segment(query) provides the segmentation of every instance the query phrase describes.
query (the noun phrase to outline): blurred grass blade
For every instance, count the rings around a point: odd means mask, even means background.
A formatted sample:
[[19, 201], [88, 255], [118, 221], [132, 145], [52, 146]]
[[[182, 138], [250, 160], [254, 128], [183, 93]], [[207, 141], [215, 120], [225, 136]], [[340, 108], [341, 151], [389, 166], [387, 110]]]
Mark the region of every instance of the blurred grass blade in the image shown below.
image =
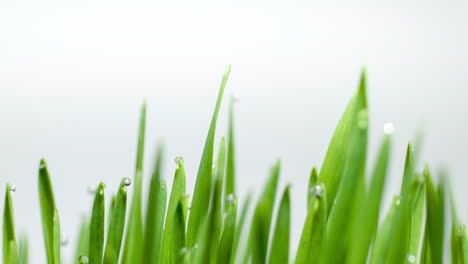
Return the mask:
[[55, 264], [54, 259], [53, 231], [54, 229], [53, 225], [53, 220], [56, 207], [51, 183], [46, 163], [44, 159], [40, 160], [39, 175], [39, 196], [41, 212], [43, 229], [44, 239], [47, 259], [47, 263], [51, 264]]
[[3, 224], [3, 263], [8, 264], [16, 264], [16, 245], [15, 241], [16, 241], [15, 233], [14, 220], [13, 207], [11, 193], [11, 188], [10, 184], [6, 184], [6, 189], [4, 205]]
[[289, 253], [290, 231], [290, 193], [290, 185], [287, 185], [283, 193], [278, 211], [276, 222], [275, 230], [273, 235], [270, 253], [269, 260], [269, 264], [279, 264], [288, 263], [289, 259]]
[[243, 257], [238, 255], [238, 251], [241, 239], [242, 234], [245, 228], [244, 225], [248, 211], [252, 198], [252, 197], [251, 193], [248, 193], [243, 203], [239, 219], [236, 223], [234, 237], [232, 248], [231, 258], [229, 263], [232, 264], [236, 263], [236, 259], [239, 259]]
[[53, 251], [54, 263], [61, 263], [61, 256], [60, 251], [61, 247], [60, 224], [59, 215], [57, 210], [54, 211], [53, 222]]
[[411, 217], [410, 237], [409, 248], [407, 255], [406, 254], [407, 261], [411, 262], [414, 258], [419, 263], [421, 258], [420, 249], [422, 248], [425, 226], [425, 219], [424, 214], [425, 210], [426, 196], [425, 187], [423, 183], [417, 180], [414, 184], [414, 202], [412, 206], [413, 207]]
[[96, 191], [93, 206], [90, 227], [89, 253], [88, 257], [91, 263], [97, 264], [101, 264], [103, 256], [104, 236], [104, 220], [105, 210], [104, 191], [105, 185], [102, 183], [100, 183]]
[[185, 242], [185, 233], [186, 217], [184, 211], [184, 206], [182, 202], [179, 202], [177, 205], [174, 216], [174, 221], [171, 232], [172, 237], [171, 242], [171, 247], [170, 245], [172, 257], [170, 262], [161, 262], [166, 263], [178, 264], [183, 262], [184, 254], [186, 253]]
[[144, 102], [141, 108], [139, 129], [137, 149], [136, 168], [134, 181], [134, 186], [133, 197], [130, 212], [126, 238], [122, 260], [122, 264], [141, 263], [144, 244], [142, 216], [142, 181], [143, 165], [144, 149], [145, 135], [146, 119], [146, 102]]
[[326, 240], [326, 228], [328, 211], [327, 206], [327, 197], [324, 185], [315, 185], [312, 189], [312, 197], [308, 206], [307, 214], [302, 232], [299, 243], [295, 261], [295, 264], [304, 264], [309, 263], [312, 259], [316, 263], [320, 263], [321, 258], [323, 251], [322, 251], [324, 243]]
[[358, 116], [360, 111], [367, 108], [366, 89], [366, 72], [363, 70], [360, 81], [359, 87], [357, 91], [350, 101], [337, 126], [333, 135], [320, 171], [319, 178], [319, 182], [327, 186], [328, 203], [328, 208], [331, 209], [337, 192], [344, 173], [345, 166], [349, 157], [348, 149], [354, 144], [352, 134], [353, 134], [353, 130], [358, 124]]
[[252, 257], [252, 264], [262, 264], [266, 262], [267, 250], [269, 242], [269, 237], [272, 215], [279, 177], [280, 167], [280, 163], [278, 160], [271, 170], [271, 175], [267, 183], [264, 188], [263, 192], [257, 203], [254, 213], [253, 220], [250, 233], [251, 237], [251, 241], [250, 253]]
[[196, 233], [200, 226], [204, 216], [208, 213], [212, 181], [213, 146], [217, 120], [225, 87], [231, 70], [229, 65], [224, 74], [221, 84], [215, 108], [206, 140], [202, 156], [199, 167], [194, 190], [193, 195], [193, 200], [191, 206], [191, 211], [188, 222], [187, 239], [187, 246], [192, 247], [197, 236]]
[[227, 155], [226, 168], [225, 191], [225, 204], [226, 208], [229, 207], [228, 202], [228, 196], [236, 194], [235, 189], [235, 150], [234, 127], [234, 110], [235, 98], [231, 97], [229, 108], [229, 117], [228, 136]]
[[233, 251], [236, 227], [237, 207], [237, 198], [233, 196], [227, 196], [226, 212], [226, 216], [224, 218], [224, 227], [223, 232], [218, 250], [218, 259], [217, 263], [228, 263], [231, 259], [232, 253]]
[[150, 182], [148, 200], [146, 213], [145, 232], [145, 246], [144, 261], [147, 263], [157, 263], [158, 259], [160, 256], [163, 232], [164, 220], [166, 210], [167, 194], [166, 183], [161, 177], [163, 153], [163, 147], [158, 147], [155, 166]]
[[307, 193], [307, 209], [309, 206], [309, 204], [313, 197], [313, 188], [317, 183], [318, 177], [318, 173], [316, 167], [313, 167], [310, 174], [308, 186]]
[[119, 259], [123, 235], [125, 224], [126, 211], [127, 195], [127, 188], [126, 184], [128, 184], [128, 179], [125, 178], [121, 180], [118, 192], [113, 201], [113, 203], [109, 218], [110, 218], [107, 239], [104, 256], [103, 264], [117, 264]]
[[178, 221], [176, 213], [177, 213], [177, 209], [186, 192], [186, 178], [185, 173], [184, 162], [182, 157], [176, 158], [177, 165], [175, 173], [171, 192], [167, 211], [166, 222], [164, 227], [161, 256], [159, 263], [173, 263], [177, 262], [179, 251], [178, 254], [174, 254], [173, 241], [174, 239], [178, 239], [175, 236], [174, 231], [178, 227], [174, 227], [175, 221]]
[[79, 233], [79, 237], [77, 243], [77, 245], [75, 255], [73, 262], [79, 264], [79, 260], [80, 256], [88, 256], [89, 254], [89, 235], [90, 227], [88, 217], [83, 217], [81, 221], [81, 224]]
[[24, 236], [20, 236], [19, 240], [18, 249], [18, 264], [27, 264], [28, 262], [28, 242], [26, 236], [22, 235]]
[[390, 152], [391, 138], [391, 134], [386, 134], [383, 139], [375, 166], [373, 172], [369, 188], [362, 202], [362, 208], [359, 208], [358, 215], [351, 232], [352, 241], [349, 245], [349, 255], [347, 255], [348, 263], [365, 263], [371, 242], [374, 240], [377, 228], [379, 217], [379, 211], [387, 174]]

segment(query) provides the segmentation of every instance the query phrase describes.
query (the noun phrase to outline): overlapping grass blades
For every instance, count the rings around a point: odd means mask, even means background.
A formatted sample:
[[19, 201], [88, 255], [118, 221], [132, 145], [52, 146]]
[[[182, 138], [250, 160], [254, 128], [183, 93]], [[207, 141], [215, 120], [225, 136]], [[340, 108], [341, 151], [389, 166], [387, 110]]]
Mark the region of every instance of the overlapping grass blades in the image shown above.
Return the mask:
[[[95, 192], [91, 213], [82, 219], [73, 263], [111, 264], [126, 263], [164, 264], [247, 263], [259, 264], [294, 263], [298, 264], [313, 263], [325, 264], [344, 263], [354, 264], [407, 263], [440, 264], [450, 257], [452, 263], [468, 264], [468, 244], [466, 230], [458, 216], [452, 191], [447, 187], [447, 176], [433, 177], [427, 165], [422, 172], [417, 167], [418, 148], [414, 152], [412, 144], [408, 144], [400, 194], [395, 196], [387, 212], [381, 212], [390, 158], [393, 126], [386, 125], [375, 163], [369, 171], [368, 152], [368, 115], [366, 89], [366, 73], [362, 73], [358, 89], [351, 99], [336, 128], [321, 168], [313, 167], [308, 179], [304, 176], [304, 182], [307, 186], [307, 208], [297, 249], [290, 248], [291, 230], [299, 227], [291, 226], [292, 194], [295, 189], [289, 185], [279, 186], [281, 164], [279, 160], [272, 166], [268, 179], [256, 198], [251, 194], [241, 198], [237, 197], [234, 121], [234, 99], [230, 100], [227, 139], [221, 137], [217, 158], [214, 160], [214, 146], [217, 121], [225, 88], [230, 71], [229, 66], [224, 74], [200, 162], [192, 202], [187, 193], [185, 167], [183, 157], [177, 157], [171, 192], [168, 198], [167, 185], [162, 175], [163, 147], [157, 149], [155, 165], [148, 183], [143, 182], [143, 164], [146, 118], [146, 103], [142, 104], [138, 137], [136, 167], [132, 186], [129, 178], [121, 179], [116, 193], [111, 197], [109, 210], [105, 210], [104, 183], [100, 183]], [[52, 264], [65, 263], [61, 254], [60, 219], [55, 203], [50, 176], [45, 161], [41, 160], [39, 168], [39, 195], [47, 263]], [[13, 210], [13, 185], [6, 185], [3, 224], [3, 264], [28, 264], [28, 245], [25, 236], [16, 237]], [[450, 256], [444, 256], [444, 230], [448, 213], [445, 209], [447, 188], [449, 191], [451, 217]], [[143, 210], [143, 186], [148, 186], [147, 208]], [[133, 187], [131, 204], [127, 204], [127, 186]], [[277, 189], [283, 190], [277, 206]]]

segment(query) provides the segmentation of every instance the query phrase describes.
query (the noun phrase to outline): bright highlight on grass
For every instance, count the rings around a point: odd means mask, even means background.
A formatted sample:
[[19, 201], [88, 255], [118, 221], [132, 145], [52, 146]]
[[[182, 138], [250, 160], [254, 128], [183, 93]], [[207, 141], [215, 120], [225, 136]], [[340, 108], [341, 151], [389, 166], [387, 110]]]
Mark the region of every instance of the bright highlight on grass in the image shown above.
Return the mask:
[[[186, 186], [186, 176], [183, 157], [176, 157], [172, 190], [168, 190], [161, 174], [163, 148], [158, 148], [154, 169], [149, 179], [144, 180], [142, 175], [145, 140], [146, 103], [142, 104], [134, 179], [124, 178], [108, 185], [101, 183], [91, 190], [94, 200], [88, 216], [82, 219], [75, 256], [67, 260], [61, 253], [60, 216], [55, 204], [51, 178], [45, 160], [40, 161], [38, 173], [39, 203], [41, 210], [44, 240], [47, 260], [31, 260], [31, 263], [89, 263], [93, 264], [176, 263], [204, 264], [209, 263], [251, 263], [255, 264], [356, 263], [408, 263], [439, 264], [449, 257], [453, 263], [468, 263], [468, 246], [465, 226], [459, 221], [452, 193], [442, 175], [435, 184], [428, 166], [421, 171], [415, 168], [416, 154], [410, 142], [407, 149], [400, 193], [394, 197], [390, 207], [380, 222], [381, 207], [390, 156], [392, 136], [395, 129], [392, 123], [385, 123], [380, 146], [374, 165], [368, 163], [368, 116], [366, 89], [366, 74], [362, 74], [358, 89], [351, 99], [342, 116], [331, 139], [326, 156], [320, 169], [313, 167], [309, 179], [304, 178], [304, 183], [308, 182], [307, 199], [306, 217], [302, 229], [298, 248], [290, 248], [291, 214], [290, 185], [285, 186], [278, 194], [281, 161], [274, 162], [269, 177], [255, 202], [250, 195], [239, 198], [237, 194], [234, 125], [234, 97], [230, 99], [228, 135], [221, 138], [216, 156], [214, 148], [218, 115], [231, 68], [229, 66], [224, 74], [199, 165], [195, 186], [191, 196]], [[15, 186], [6, 184], [3, 222], [3, 264], [28, 264], [28, 244], [25, 236], [17, 236], [15, 232], [13, 206]], [[444, 227], [449, 214], [445, 207], [447, 197], [450, 201], [451, 228], [450, 256], [444, 256]], [[147, 208], [142, 205], [144, 188], [148, 188]], [[127, 199], [127, 188], [133, 188], [133, 196]], [[110, 207], [106, 208], [105, 199], [110, 199]], [[274, 204], [276, 197], [280, 197], [278, 205]], [[118, 189], [111, 192], [115, 183]]]

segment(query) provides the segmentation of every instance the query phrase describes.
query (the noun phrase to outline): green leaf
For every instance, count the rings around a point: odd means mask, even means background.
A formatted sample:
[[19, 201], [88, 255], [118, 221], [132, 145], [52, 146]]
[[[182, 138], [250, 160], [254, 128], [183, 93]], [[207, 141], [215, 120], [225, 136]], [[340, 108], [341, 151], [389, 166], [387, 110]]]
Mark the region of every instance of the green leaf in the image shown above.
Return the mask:
[[232, 247], [232, 251], [230, 260], [230, 264], [232, 264], [236, 263], [236, 259], [238, 259], [242, 258], [241, 254], [238, 254], [238, 249], [240, 244], [241, 238], [242, 233], [244, 229], [244, 225], [247, 214], [251, 201], [252, 197], [251, 193], [248, 193], [246, 197], [242, 206], [241, 213], [239, 219], [236, 224], [235, 229], [234, 238]]
[[366, 89], [366, 74], [363, 70], [361, 77], [360, 83], [357, 91], [350, 101], [337, 126], [333, 135], [320, 171], [318, 182], [327, 186], [328, 203], [328, 208], [332, 208], [334, 200], [342, 179], [343, 175], [346, 175], [344, 171], [351, 154], [347, 150], [351, 148], [354, 143], [353, 140], [353, 130], [358, 124], [358, 116], [360, 111], [367, 108]]
[[145, 136], [146, 116], [146, 102], [143, 102], [141, 109], [139, 131], [137, 149], [136, 168], [134, 181], [134, 189], [132, 202], [130, 211], [129, 220], [123, 255], [122, 260], [122, 264], [142, 263], [143, 252], [144, 244], [142, 216], [142, 182], [144, 147]]
[[[174, 181], [172, 187], [167, 213], [163, 236], [161, 257], [159, 263], [176, 263], [180, 254], [180, 249], [172, 248], [174, 244], [173, 240], [176, 238], [173, 230], [179, 227], [174, 227], [174, 222], [179, 220], [176, 215], [177, 213], [177, 209], [186, 192], [186, 179], [185, 172], [184, 163], [183, 159], [179, 157], [177, 160], [177, 165], [174, 177]], [[173, 252], [178, 249], [177, 253]]]
[[90, 227], [88, 217], [83, 217], [81, 221], [81, 225], [80, 228], [78, 241], [74, 259], [73, 262], [79, 264], [79, 260], [80, 256], [88, 256], [89, 254], [89, 235]]
[[290, 189], [290, 185], [287, 185], [283, 193], [277, 215], [276, 224], [270, 251], [269, 262], [271, 264], [279, 264], [288, 263], [289, 259], [289, 253], [290, 231], [290, 194], [289, 196]]
[[39, 197], [41, 210], [43, 229], [44, 237], [47, 259], [47, 263], [51, 264], [55, 264], [54, 259], [54, 245], [53, 241], [54, 233], [54, 226], [53, 222], [54, 214], [56, 209], [52, 186], [51, 183], [46, 163], [44, 159], [40, 160], [39, 175]]
[[252, 226], [250, 234], [251, 236], [251, 246], [252, 264], [262, 264], [266, 262], [267, 250], [269, 241], [269, 237], [272, 215], [276, 193], [280, 169], [280, 163], [278, 160], [271, 170], [271, 175], [256, 206], [253, 218]]
[[349, 245], [348, 263], [365, 263], [368, 253], [371, 241], [374, 240], [379, 218], [379, 212], [385, 181], [387, 174], [389, 160], [391, 140], [391, 135], [386, 134], [381, 145], [379, 153], [372, 176], [369, 189], [362, 200], [362, 206], [358, 212], [357, 218], [351, 231], [352, 242]]
[[185, 245], [185, 233], [186, 217], [184, 211], [184, 206], [182, 201], [177, 204], [174, 216], [174, 222], [172, 226], [171, 235], [172, 235], [171, 244], [170, 248], [172, 253], [171, 262], [162, 262], [165, 263], [171, 263], [175, 264], [182, 263], [185, 254], [184, 250], [186, 250]]
[[307, 212], [307, 214], [298, 247], [295, 263], [298, 264], [303, 264], [310, 263], [310, 260], [314, 260], [316, 263], [320, 263], [323, 251], [322, 251], [325, 240], [327, 219], [328, 212], [327, 211], [327, 194], [323, 185], [314, 185], [312, 191], [312, 195]]
[[119, 188], [118, 192], [116, 196], [114, 196], [112, 208], [109, 215], [109, 225], [107, 239], [104, 256], [103, 264], [117, 264], [119, 259], [123, 235], [125, 224], [126, 210], [127, 196], [127, 192], [126, 179], [122, 179]]
[[414, 193], [411, 218], [409, 249], [406, 257], [408, 262], [412, 262], [413, 259], [415, 259], [419, 262], [421, 256], [419, 250], [422, 246], [425, 227], [424, 214], [425, 208], [426, 196], [425, 187], [423, 183], [416, 181], [414, 184]]
[[231, 96], [229, 111], [229, 118], [228, 135], [227, 156], [226, 169], [225, 192], [225, 203], [226, 209], [228, 206], [228, 196], [236, 194], [235, 189], [235, 149], [234, 126], [234, 108], [235, 98]]
[[313, 185], [314, 187], [317, 183], [318, 177], [318, 173], [316, 167], [313, 167], [310, 174], [308, 186], [307, 193], [307, 209], [309, 206], [309, 204], [311, 200], [313, 197], [313, 192], [310, 190], [313, 190]]
[[8, 264], [16, 264], [16, 247], [15, 240], [16, 242], [15, 233], [14, 220], [13, 207], [11, 195], [11, 186], [7, 183], [6, 188], [4, 207], [3, 222], [3, 263]]
[[105, 185], [102, 183], [100, 183], [96, 191], [93, 206], [90, 227], [89, 253], [89, 259], [91, 263], [100, 264], [102, 263], [103, 254], [104, 238], [104, 220], [105, 210], [104, 191]]
[[53, 251], [54, 263], [61, 263], [60, 247], [61, 245], [60, 228], [60, 224], [59, 215], [57, 210], [54, 211], [53, 222]]
[[226, 208], [226, 215], [224, 218], [224, 228], [220, 243], [218, 250], [218, 259], [217, 263], [229, 263], [232, 255], [234, 244], [233, 244], [235, 237], [236, 226], [237, 208], [237, 198], [232, 196], [226, 197], [227, 201]]
[[161, 254], [164, 219], [166, 211], [167, 193], [166, 182], [161, 178], [162, 165], [163, 151], [162, 147], [159, 147], [157, 153], [155, 166], [150, 183], [148, 200], [146, 213], [145, 232], [145, 252], [144, 259], [146, 263], [156, 263]]
[[191, 206], [191, 213], [188, 221], [187, 240], [187, 244], [190, 248], [193, 246], [197, 236], [196, 234], [199, 229], [204, 216], [208, 213], [212, 181], [213, 146], [218, 114], [220, 109], [221, 103], [225, 88], [231, 68], [229, 65], [224, 74], [219, 91], [215, 109], [212, 118], [205, 144], [199, 167], [196, 181], [193, 196], [193, 200]]
[[28, 262], [28, 244], [27, 237], [23, 235], [24, 236], [20, 236], [19, 240], [18, 249], [18, 264], [27, 264]]

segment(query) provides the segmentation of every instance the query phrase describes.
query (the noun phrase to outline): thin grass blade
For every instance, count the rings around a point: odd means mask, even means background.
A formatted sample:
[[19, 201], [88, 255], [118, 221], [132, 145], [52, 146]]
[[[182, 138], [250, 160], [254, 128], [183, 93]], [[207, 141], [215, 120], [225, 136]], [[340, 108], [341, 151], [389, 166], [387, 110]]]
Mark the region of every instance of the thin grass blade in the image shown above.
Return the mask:
[[11, 188], [10, 184], [6, 184], [6, 189], [4, 205], [3, 224], [3, 263], [8, 264], [16, 264], [16, 240], [14, 222], [13, 206], [11, 194]]
[[225, 207], [227, 208], [229, 207], [228, 202], [228, 196], [236, 194], [235, 189], [235, 149], [234, 126], [234, 110], [235, 98], [231, 97], [229, 108], [229, 116], [228, 133], [227, 142], [228, 140], [227, 151], [226, 172], [225, 187], [224, 191], [225, 195]]
[[28, 244], [27, 237], [23, 235], [21, 237], [20, 235], [18, 246], [18, 264], [27, 264], [28, 262]]
[[272, 242], [270, 251], [269, 262], [271, 264], [279, 264], [288, 263], [289, 259], [289, 253], [290, 231], [290, 207], [291, 209], [290, 200], [290, 185], [287, 185], [283, 193], [278, 211], [277, 219], [274, 233], [272, 238]]
[[233, 249], [233, 244], [235, 237], [236, 224], [237, 210], [237, 198], [229, 196], [226, 198], [227, 202], [225, 212], [226, 210], [226, 215], [224, 218], [224, 224], [223, 233], [220, 242], [218, 250], [218, 259], [217, 263], [229, 263], [232, 255]]
[[79, 232], [79, 236], [75, 253], [75, 257], [73, 261], [73, 263], [80, 264], [79, 260], [81, 256], [88, 256], [89, 254], [89, 236], [90, 226], [89, 222], [88, 217], [83, 217], [81, 221], [81, 224]]
[[[244, 226], [248, 210], [251, 203], [252, 198], [252, 194], [248, 193], [243, 203], [239, 219], [236, 223], [235, 230], [234, 238], [232, 247], [232, 251], [230, 261], [229, 263], [232, 264], [236, 263], [236, 259], [240, 259], [242, 258], [241, 254], [237, 254], [239, 253], [238, 251], [240, 244], [242, 234], [245, 228]], [[247, 250], [243, 250], [244, 253]]]
[[105, 214], [105, 208], [104, 191], [105, 185], [102, 183], [100, 183], [96, 191], [93, 206], [90, 227], [89, 253], [88, 257], [90, 262], [96, 264], [101, 264], [103, 259], [104, 236]]
[[61, 241], [60, 228], [60, 224], [59, 215], [57, 210], [54, 211], [53, 222], [53, 251], [54, 263], [61, 263], [61, 256], [60, 252], [61, 248]]
[[309, 206], [309, 204], [313, 197], [313, 187], [317, 184], [318, 176], [318, 172], [316, 168], [317, 167], [313, 167], [310, 174], [308, 186], [307, 193], [307, 209]]

